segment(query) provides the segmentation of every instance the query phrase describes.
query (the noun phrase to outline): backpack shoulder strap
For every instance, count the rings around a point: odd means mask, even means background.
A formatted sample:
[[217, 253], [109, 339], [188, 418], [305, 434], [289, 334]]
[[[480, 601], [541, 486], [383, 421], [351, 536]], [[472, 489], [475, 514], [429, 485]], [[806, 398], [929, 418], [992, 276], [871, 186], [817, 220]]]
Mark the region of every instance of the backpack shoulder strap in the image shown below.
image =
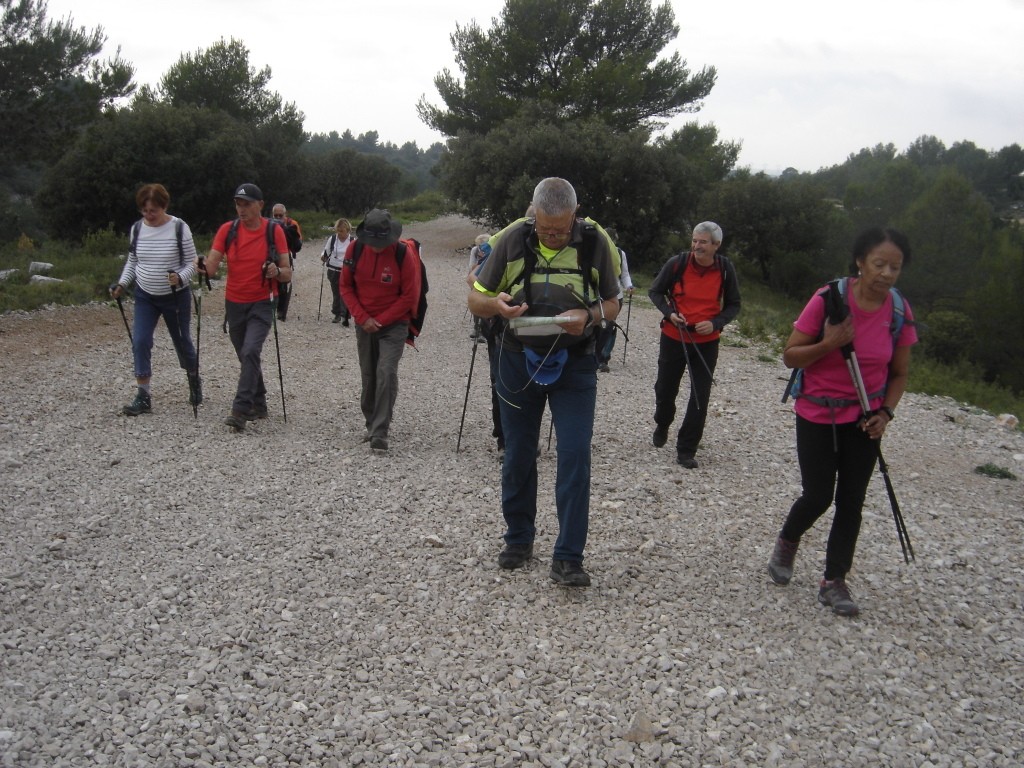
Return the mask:
[[228, 232], [225, 238], [225, 249], [224, 254], [226, 256], [233, 242], [236, 240], [240, 219], [236, 218], [232, 222]]
[[135, 256], [137, 252], [137, 243], [141, 229], [142, 221], [138, 219], [132, 226], [130, 233], [129, 253], [133, 256]]
[[400, 271], [402, 268], [407, 248], [406, 243], [399, 239], [396, 244], [395, 258]]
[[897, 344], [906, 320], [906, 316], [905, 301], [900, 291], [893, 286], [890, 290], [893, 302], [893, 314], [890, 326], [894, 349]]
[[176, 219], [175, 228], [176, 237], [180, 263], [180, 267], [185, 267], [185, 258], [183, 246], [183, 221], [180, 219]]

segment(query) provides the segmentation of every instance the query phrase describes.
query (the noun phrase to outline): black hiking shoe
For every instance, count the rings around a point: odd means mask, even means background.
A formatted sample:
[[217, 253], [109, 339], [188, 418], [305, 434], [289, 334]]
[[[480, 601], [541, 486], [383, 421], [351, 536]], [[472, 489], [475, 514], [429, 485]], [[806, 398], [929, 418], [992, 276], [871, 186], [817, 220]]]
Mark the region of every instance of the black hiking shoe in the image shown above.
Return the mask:
[[238, 412], [232, 411], [224, 422], [228, 426], [234, 431], [239, 432], [245, 431], [246, 419], [244, 414]]
[[666, 444], [668, 435], [668, 427], [658, 426], [654, 431], [652, 438], [652, 442], [654, 446], [660, 448]]
[[854, 601], [844, 580], [838, 578], [830, 581], [822, 580], [817, 600], [823, 605], [832, 607], [834, 614], [842, 616], [856, 616], [860, 610]]
[[244, 418], [249, 421], [263, 420], [269, 418], [268, 410], [266, 405], [255, 406], [248, 412], [244, 414]]
[[344, 327], [350, 327], [350, 320], [347, 316], [342, 321], [343, 328]]
[[373, 437], [370, 441], [371, 450], [376, 454], [387, 454], [389, 447], [388, 439], [384, 437]]
[[795, 557], [800, 542], [791, 542], [779, 536], [776, 541], [773, 551], [768, 564], [768, 572], [774, 583], [781, 585], [787, 585], [792, 577]]
[[335, 315], [332, 321], [332, 323], [341, 323], [342, 319], [340, 315]]
[[524, 545], [508, 544], [501, 552], [498, 557], [498, 564], [500, 568], [507, 570], [512, 570], [517, 569], [525, 565], [533, 556], [533, 544]]
[[151, 412], [151, 398], [150, 394], [139, 388], [135, 397], [131, 403], [123, 408], [124, 415], [131, 416], [137, 416], [141, 414]]
[[698, 468], [698, 463], [694, 457], [694, 454], [686, 452], [677, 452], [677, 463], [687, 469], [694, 469]]
[[590, 576], [585, 571], [580, 563], [574, 561], [558, 560], [553, 560], [550, 573], [550, 578], [557, 583], [564, 586], [579, 587], [583, 587], [590, 586], [591, 582]]
[[203, 400], [201, 379], [198, 373], [188, 373], [189, 395], [189, 404], [195, 406], [200, 405]]

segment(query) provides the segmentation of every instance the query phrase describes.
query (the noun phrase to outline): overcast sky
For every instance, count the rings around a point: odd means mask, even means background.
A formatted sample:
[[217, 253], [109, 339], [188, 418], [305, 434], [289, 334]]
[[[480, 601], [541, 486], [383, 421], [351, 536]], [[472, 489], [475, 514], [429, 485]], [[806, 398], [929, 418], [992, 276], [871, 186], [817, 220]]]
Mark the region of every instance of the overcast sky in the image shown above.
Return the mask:
[[[671, 0], [681, 32], [674, 45], [692, 72], [714, 65], [719, 80], [699, 112], [675, 117], [670, 128], [692, 120], [716, 125], [721, 139], [742, 143], [739, 165], [776, 172], [789, 166], [808, 172], [839, 163], [862, 148], [891, 142], [901, 151], [920, 135], [935, 135], [947, 145], [966, 139], [989, 151], [1024, 140], [1024, 0], [861, 0], [854, 2], [811, 0], [690, 2]], [[250, 52], [250, 66], [272, 68], [271, 88], [303, 111], [308, 132], [378, 131], [382, 141], [415, 141], [422, 149], [444, 138], [419, 122], [414, 105], [422, 95], [440, 106], [432, 78], [446, 67], [459, 74], [449, 38], [456, 25], [476, 20], [486, 31], [505, 3], [501, 0], [293, 0], [178, 0], [168, 3], [141, 3], [136, 0], [48, 0], [50, 19], [73, 17], [77, 26], [103, 27], [108, 39], [105, 55], [120, 47], [124, 58], [136, 67], [136, 83], [155, 85], [181, 54], [207, 48], [221, 38], [242, 40]]]

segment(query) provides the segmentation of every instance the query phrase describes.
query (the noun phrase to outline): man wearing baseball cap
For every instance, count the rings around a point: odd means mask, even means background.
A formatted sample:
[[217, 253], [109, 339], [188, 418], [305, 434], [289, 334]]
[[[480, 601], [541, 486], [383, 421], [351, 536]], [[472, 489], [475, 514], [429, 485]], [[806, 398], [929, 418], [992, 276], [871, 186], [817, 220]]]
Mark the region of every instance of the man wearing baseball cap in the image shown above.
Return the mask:
[[226, 424], [236, 431], [245, 430], [246, 421], [267, 418], [267, 393], [262, 372], [262, 349], [273, 323], [274, 301], [278, 294], [279, 284], [291, 281], [288, 244], [283, 228], [262, 216], [263, 193], [254, 183], [243, 183], [236, 188], [233, 198], [238, 218], [220, 225], [204, 264], [196, 263], [199, 271], [215, 277], [222, 259], [226, 260], [228, 271], [225, 292], [226, 321], [230, 338], [240, 362], [240, 371], [237, 389]]

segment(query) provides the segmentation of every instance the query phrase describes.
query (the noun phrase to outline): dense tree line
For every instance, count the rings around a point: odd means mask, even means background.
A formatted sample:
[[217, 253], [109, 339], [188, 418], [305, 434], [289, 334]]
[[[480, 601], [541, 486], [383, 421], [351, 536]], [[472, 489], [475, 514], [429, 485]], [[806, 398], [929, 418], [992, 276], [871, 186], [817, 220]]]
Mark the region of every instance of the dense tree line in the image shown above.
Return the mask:
[[303, 112], [270, 89], [271, 69], [253, 67], [243, 42], [220, 40], [206, 49], [184, 54], [169, 68], [157, 86], [135, 88], [133, 68], [118, 56], [104, 63], [95, 61], [106, 39], [102, 29], [75, 28], [71, 20], [48, 22], [46, 0], [0, 0], [3, 13], [0, 35], [0, 129], [5, 140], [0, 148], [0, 245], [26, 234], [35, 239], [45, 234], [71, 240], [110, 226], [123, 232], [136, 217], [133, 193], [144, 182], [159, 181], [171, 189], [174, 210], [201, 233], [234, 214], [226, 190], [243, 179], [258, 182], [271, 202], [281, 200], [293, 208], [312, 207], [351, 215], [416, 193], [437, 183], [430, 171], [442, 149], [439, 145], [423, 153], [413, 142], [400, 147], [312, 138], [303, 130]]
[[693, 223], [714, 218], [726, 231], [726, 248], [745, 275], [799, 300], [848, 267], [850, 242], [858, 229], [873, 224], [898, 226], [909, 234], [915, 258], [899, 282], [920, 319], [924, 350], [938, 360], [973, 363], [985, 378], [1024, 392], [1024, 314], [1019, 311], [1024, 283], [1024, 150], [1016, 144], [989, 152], [966, 140], [950, 145], [925, 135], [901, 152], [891, 144], [862, 149], [840, 164], [808, 174], [789, 169], [778, 178], [736, 167], [740, 144], [720, 139], [714, 126], [692, 123], [664, 135], [664, 119], [697, 110], [716, 82], [713, 66], [692, 74], [679, 55], [660, 56], [678, 32], [670, 5], [641, 0], [509, 0], [489, 29], [457, 26], [451, 38], [461, 77], [445, 70], [434, 79], [443, 105], [420, 100], [419, 116], [448, 139], [427, 149], [380, 142], [377, 132], [306, 135], [301, 110], [269, 89], [270, 69], [251, 67], [246, 46], [232, 39], [180, 57], [156, 87], [134, 88], [132, 67], [118, 57], [98, 63], [104, 35], [46, 19], [45, 0], [1, 0], [0, 66], [0, 243], [44, 231], [70, 240], [112, 224], [122, 232], [135, 217], [133, 195], [139, 184], [159, 179], [173, 191], [174, 209], [201, 232], [233, 214], [223, 186], [245, 178], [258, 182], [270, 198], [292, 206], [351, 213], [397, 200], [436, 183], [467, 214], [496, 228], [521, 214], [538, 179], [558, 174], [574, 181], [586, 214], [616, 229], [633, 265], [653, 271], [675, 250], [686, 246]]

